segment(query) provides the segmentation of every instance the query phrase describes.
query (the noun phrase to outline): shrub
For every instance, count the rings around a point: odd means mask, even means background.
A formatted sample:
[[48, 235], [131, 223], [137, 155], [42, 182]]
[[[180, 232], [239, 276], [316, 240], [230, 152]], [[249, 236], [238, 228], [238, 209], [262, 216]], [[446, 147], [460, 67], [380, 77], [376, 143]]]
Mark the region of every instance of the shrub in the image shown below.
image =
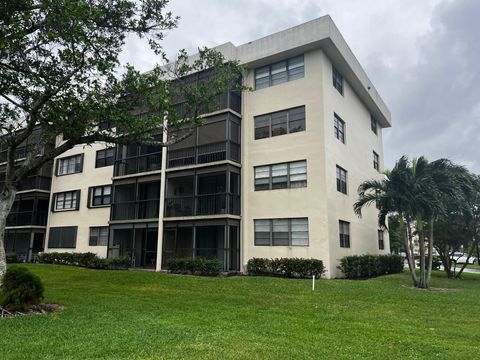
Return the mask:
[[382, 275], [402, 272], [404, 267], [404, 262], [402, 257], [396, 254], [386, 255], [363, 255], [345, 256], [340, 261], [339, 269], [343, 272], [346, 278], [353, 279], [363, 279], [370, 278]]
[[8, 268], [3, 278], [2, 287], [0, 290], [0, 304], [6, 309], [10, 311], [26, 311], [33, 305], [38, 305], [43, 298], [44, 287], [39, 277], [31, 273], [28, 269], [21, 267], [14, 267], [12, 268]]
[[15, 253], [6, 253], [6, 262], [11, 264], [12, 263], [20, 263], [21, 261], [17, 254]]
[[223, 264], [219, 259], [208, 259], [199, 257], [194, 259], [188, 258], [172, 258], [167, 261], [167, 267], [170, 273], [185, 274], [215, 276], [219, 274], [222, 270]]
[[38, 256], [38, 263], [55, 264], [77, 266], [95, 269], [110, 269], [114, 270], [121, 269], [127, 269], [130, 267], [131, 263], [130, 259], [126, 257], [118, 257], [106, 259], [100, 258], [95, 254], [90, 252], [84, 253], [63, 253], [54, 252], [50, 253], [43, 253]]
[[289, 258], [278, 258], [274, 259], [260, 258], [252, 258], [247, 263], [247, 270], [248, 274], [253, 275], [280, 276], [290, 278], [309, 278], [314, 275], [319, 278], [320, 278], [325, 271], [325, 269], [322, 261], [317, 259]]

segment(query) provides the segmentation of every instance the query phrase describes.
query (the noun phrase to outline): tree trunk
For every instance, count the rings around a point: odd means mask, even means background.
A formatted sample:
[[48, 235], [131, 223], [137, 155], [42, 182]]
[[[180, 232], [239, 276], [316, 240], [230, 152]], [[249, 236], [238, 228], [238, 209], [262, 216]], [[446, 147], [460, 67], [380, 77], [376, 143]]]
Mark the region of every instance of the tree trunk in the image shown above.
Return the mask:
[[471, 248], [470, 249], [468, 254], [467, 259], [461, 268], [456, 275], [455, 278], [460, 278], [464, 270], [468, 264], [469, 261], [474, 252], [475, 248], [475, 244], [472, 244]]
[[404, 232], [404, 237], [405, 251], [409, 268], [410, 273], [411, 273], [413, 284], [416, 287], [418, 284], [418, 282], [415, 270], [414, 261], [412, 257], [410, 242], [410, 238], [409, 235], [410, 233], [408, 229], [410, 225], [407, 221], [406, 227]]
[[417, 219], [417, 227], [419, 239], [420, 262], [420, 278], [418, 283], [418, 287], [421, 288], [427, 288], [426, 278], [426, 274], [425, 251], [425, 244], [424, 225], [422, 217], [419, 216]]
[[428, 288], [430, 285], [432, 269], [433, 261], [433, 252], [434, 246], [433, 248], [434, 239], [434, 235], [433, 230], [434, 224], [433, 217], [429, 222], [429, 228], [428, 249], [428, 255], [427, 272], [426, 287]]
[[4, 188], [3, 192], [0, 195], [0, 287], [4, 275], [6, 271], [6, 265], [5, 242], [5, 233], [6, 221], [12, 207], [15, 198], [16, 190]]

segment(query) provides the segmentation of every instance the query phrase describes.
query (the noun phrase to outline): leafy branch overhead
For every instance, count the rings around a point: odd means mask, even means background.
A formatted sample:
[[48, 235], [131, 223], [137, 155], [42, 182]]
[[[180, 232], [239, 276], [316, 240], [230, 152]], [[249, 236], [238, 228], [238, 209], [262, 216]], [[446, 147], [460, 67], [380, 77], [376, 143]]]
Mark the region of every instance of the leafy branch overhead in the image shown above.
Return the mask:
[[[178, 18], [165, 10], [168, 0], [110, 0], [82, 0], [78, 1], [60, 0], [5, 0], [0, 6], [0, 129], [0, 146], [8, 148], [10, 154], [27, 139], [36, 125], [42, 124], [43, 137], [38, 146], [53, 142], [62, 133], [68, 140], [60, 146], [41, 156], [32, 156], [17, 169], [11, 180], [16, 183], [33, 170], [77, 144], [104, 141], [115, 143], [148, 143], [163, 145], [179, 140], [176, 131], [166, 142], [156, 135], [162, 133], [165, 122], [170, 127], [192, 127], [202, 122], [201, 114], [213, 109], [220, 94], [230, 90], [240, 90], [243, 67], [235, 61], [228, 61], [218, 52], [202, 48], [195, 59], [189, 58], [185, 51], [180, 51], [177, 60], [167, 65], [159, 65], [147, 73], [142, 73], [128, 64], [122, 76], [118, 77], [119, 55], [127, 37], [133, 35], [147, 39], [162, 64], [166, 64], [167, 60], [161, 44], [166, 31], [177, 26]], [[33, 145], [27, 150], [34, 155], [40, 150]], [[202, 75], [190, 75], [202, 70]]]

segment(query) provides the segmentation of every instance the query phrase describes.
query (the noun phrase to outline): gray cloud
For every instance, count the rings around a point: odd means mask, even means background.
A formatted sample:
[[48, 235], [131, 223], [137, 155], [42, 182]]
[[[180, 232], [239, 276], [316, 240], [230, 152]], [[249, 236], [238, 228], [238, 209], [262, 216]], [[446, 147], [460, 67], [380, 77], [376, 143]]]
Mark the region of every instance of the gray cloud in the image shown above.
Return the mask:
[[[480, 1], [472, 0], [381, 0], [349, 1], [327, 0], [290, 1], [285, 0], [173, 0], [169, 6], [173, 13], [182, 17], [178, 28], [169, 32], [165, 41], [165, 50], [171, 58], [180, 47], [193, 52], [200, 46], [214, 46], [229, 41], [237, 45], [301, 23], [326, 14], [330, 14], [359, 60], [391, 110], [394, 123], [393, 127], [384, 131], [384, 143], [386, 166], [391, 167], [401, 155], [406, 154], [411, 157], [426, 156], [430, 159], [446, 157], [464, 165], [480, 174], [480, 152], [477, 140], [480, 130], [480, 91], [478, 86], [480, 79], [480, 23], [476, 18], [480, 12]], [[158, 61], [144, 43], [132, 38], [128, 40], [126, 48], [122, 55], [122, 61], [131, 63], [144, 71], [150, 68]]]

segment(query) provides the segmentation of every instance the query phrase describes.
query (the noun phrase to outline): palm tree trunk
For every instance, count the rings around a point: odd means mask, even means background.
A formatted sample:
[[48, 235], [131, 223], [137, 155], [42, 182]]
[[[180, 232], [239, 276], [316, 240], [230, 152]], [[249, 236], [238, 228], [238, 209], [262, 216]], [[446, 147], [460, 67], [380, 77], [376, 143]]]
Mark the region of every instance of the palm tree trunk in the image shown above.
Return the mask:
[[429, 222], [429, 228], [428, 249], [428, 257], [427, 272], [426, 287], [428, 288], [430, 285], [432, 271], [433, 259], [433, 250], [434, 236], [433, 232], [434, 222], [432, 217]]
[[425, 247], [425, 241], [424, 226], [423, 219], [421, 216], [417, 216], [417, 227], [419, 239], [420, 262], [420, 279], [418, 285], [418, 287], [422, 288], [426, 288], [427, 287], [426, 280], [426, 276]]
[[413, 285], [415, 288], [418, 284], [418, 280], [415, 271], [414, 260], [412, 256], [410, 243], [409, 228], [410, 225], [407, 221], [406, 227], [404, 232], [404, 239], [405, 251], [409, 268], [410, 273], [411, 273]]
[[5, 242], [5, 235], [6, 221], [11, 209], [16, 195], [16, 191], [12, 189], [4, 188], [3, 192], [0, 195], [0, 287], [6, 270], [7, 263], [6, 265]]

